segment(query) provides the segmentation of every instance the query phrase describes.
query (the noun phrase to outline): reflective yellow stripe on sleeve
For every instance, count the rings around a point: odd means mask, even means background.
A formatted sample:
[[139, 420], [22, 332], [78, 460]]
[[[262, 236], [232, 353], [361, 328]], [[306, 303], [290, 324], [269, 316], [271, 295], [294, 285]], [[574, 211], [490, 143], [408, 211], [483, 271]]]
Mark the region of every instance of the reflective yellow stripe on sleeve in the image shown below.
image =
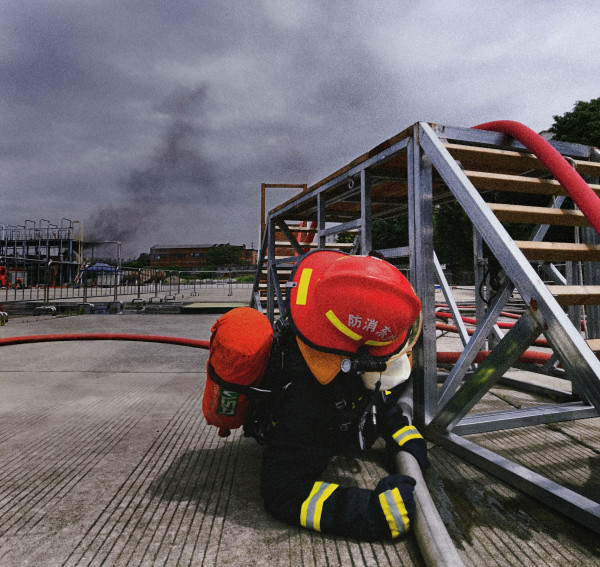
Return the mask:
[[415, 439], [422, 439], [422, 436], [414, 426], [410, 425], [404, 427], [397, 431], [392, 436], [399, 446], [401, 446], [410, 440]]
[[395, 488], [379, 494], [379, 500], [391, 533], [391, 538], [396, 538], [405, 533], [409, 530], [410, 522], [406, 508], [398, 488]]
[[337, 489], [339, 485], [319, 481], [315, 483], [309, 496], [302, 505], [300, 517], [300, 522], [303, 527], [307, 527], [320, 532], [320, 525], [323, 506], [326, 499]]

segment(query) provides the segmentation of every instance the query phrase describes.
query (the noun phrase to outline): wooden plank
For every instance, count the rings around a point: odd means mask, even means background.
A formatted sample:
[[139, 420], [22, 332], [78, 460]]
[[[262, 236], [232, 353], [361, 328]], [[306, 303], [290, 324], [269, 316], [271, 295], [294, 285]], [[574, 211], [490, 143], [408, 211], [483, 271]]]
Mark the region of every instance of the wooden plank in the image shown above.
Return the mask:
[[600, 176], [600, 162], [596, 162], [579, 160], [574, 160], [575, 168], [577, 172], [581, 175]]
[[590, 224], [581, 211], [543, 207], [516, 205], [501, 203], [488, 203], [489, 208], [494, 212], [498, 219], [504, 222], [508, 222], [527, 223], [539, 225], [544, 224], [566, 226], [590, 226]]
[[[492, 167], [506, 171], [511, 169], [524, 171], [533, 169], [548, 170], [536, 156], [528, 152], [522, 152], [516, 151], [465, 145], [461, 144], [446, 143], [445, 146], [456, 160], [466, 163], [469, 169], [477, 169], [470, 164], [476, 165], [480, 164], [485, 167]], [[596, 162], [581, 160], [568, 160], [571, 165], [582, 175], [600, 176], [600, 162]]]
[[600, 305], [600, 286], [577, 286], [555, 285], [548, 286], [548, 288], [552, 294], [562, 306], [581, 305]]
[[584, 342], [586, 342], [592, 351], [598, 355], [599, 353], [600, 355], [600, 339], [588, 339]]
[[[543, 179], [532, 177], [527, 177], [516, 175], [510, 175], [473, 171], [466, 171], [464, 172], [478, 190], [490, 190], [516, 192], [551, 195], [566, 195], [565, 191], [562, 187], [559, 182], [553, 179]], [[594, 184], [589, 186], [595, 193], [600, 195], [600, 185]]]
[[[325, 246], [326, 249], [350, 249], [353, 247], [353, 243], [337, 243], [326, 243]], [[318, 242], [314, 242], [308, 243], [302, 242], [298, 244], [303, 248], [318, 248]], [[276, 247], [282, 247], [285, 249], [290, 249], [290, 242], [281, 241], [279, 242], [275, 242]]]
[[551, 242], [521, 241], [514, 241], [528, 259], [554, 262], [571, 261], [600, 261], [600, 245], [576, 244], [571, 243]]
[[446, 143], [445, 146], [455, 159], [462, 162], [468, 169], [478, 169], [478, 166], [494, 168], [506, 171], [510, 170], [523, 171], [534, 169], [545, 169], [544, 165], [531, 153], [500, 149], [496, 148], [488, 148], [458, 144]]

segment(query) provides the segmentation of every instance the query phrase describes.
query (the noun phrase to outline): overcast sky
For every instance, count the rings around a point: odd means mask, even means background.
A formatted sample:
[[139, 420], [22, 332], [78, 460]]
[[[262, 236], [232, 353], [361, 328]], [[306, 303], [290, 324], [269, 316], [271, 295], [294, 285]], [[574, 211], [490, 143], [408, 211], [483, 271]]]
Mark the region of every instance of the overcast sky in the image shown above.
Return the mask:
[[59, 226], [63, 218], [82, 221], [85, 235], [125, 241], [125, 256], [134, 257], [156, 244], [212, 243], [259, 244], [260, 182], [314, 183], [418, 120], [465, 127], [496, 119], [518, 120], [538, 131], [550, 127], [554, 115], [571, 111], [576, 101], [600, 97], [600, 1], [439, 0], [0, 0], [0, 225], [22, 225], [27, 220], [48, 219]]

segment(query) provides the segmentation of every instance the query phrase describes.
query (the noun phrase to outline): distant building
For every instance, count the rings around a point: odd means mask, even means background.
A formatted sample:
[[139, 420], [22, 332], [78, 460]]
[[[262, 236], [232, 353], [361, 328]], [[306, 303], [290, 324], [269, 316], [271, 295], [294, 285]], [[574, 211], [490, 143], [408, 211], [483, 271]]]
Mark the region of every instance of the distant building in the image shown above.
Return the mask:
[[[165, 268], [175, 266], [187, 269], [202, 269], [206, 267], [207, 263], [207, 255], [210, 250], [216, 247], [227, 246], [224, 244], [199, 244], [195, 245], [159, 245], [153, 246], [150, 250], [150, 267], [161, 267]], [[245, 244], [240, 246], [233, 246], [241, 251], [242, 265], [255, 266], [258, 259], [256, 250], [252, 249], [247, 249]]]

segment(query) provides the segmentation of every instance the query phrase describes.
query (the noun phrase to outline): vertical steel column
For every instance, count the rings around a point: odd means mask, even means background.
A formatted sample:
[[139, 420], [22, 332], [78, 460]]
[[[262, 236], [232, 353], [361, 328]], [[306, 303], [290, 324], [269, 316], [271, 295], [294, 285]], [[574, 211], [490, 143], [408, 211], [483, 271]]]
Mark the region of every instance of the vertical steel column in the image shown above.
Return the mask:
[[483, 240], [481, 235], [474, 226], [473, 228], [474, 274], [475, 304], [476, 306], [476, 320], [479, 322], [485, 317], [486, 307], [484, 299], [478, 290], [482, 290], [485, 283], [487, 268], [487, 262], [483, 254]]
[[[596, 305], [584, 306], [586, 317], [587, 338], [594, 339], [600, 338], [600, 306]], [[596, 262], [583, 262], [583, 285], [600, 285], [600, 263]], [[582, 231], [582, 241], [586, 244], [591, 244], [595, 245], [600, 244], [600, 238], [593, 228], [584, 228]]]
[[[584, 307], [586, 317], [587, 333], [587, 338], [596, 339], [600, 338], [600, 306], [593, 305]], [[600, 262], [585, 262], [583, 265], [583, 277], [585, 285], [600, 285]], [[596, 244], [600, 243], [600, 237], [593, 228], [583, 228], [581, 232], [582, 234], [582, 241], [587, 244]], [[600, 153], [597, 148], [592, 148], [590, 158], [592, 162], [600, 162]], [[586, 178], [586, 182], [596, 184], [600, 183], [600, 177], [596, 176]]]
[[371, 183], [370, 176], [366, 169], [362, 169], [360, 173], [361, 189], [361, 235], [360, 239], [361, 245], [361, 254], [368, 254], [372, 249], [372, 217], [371, 194]]
[[274, 321], [274, 276], [276, 276], [275, 269], [276, 262], [275, 253], [275, 233], [276, 229], [275, 225], [275, 221], [269, 219], [267, 237], [268, 241], [267, 274], [267, 316], [272, 324]]
[[412, 140], [408, 145], [407, 163], [410, 246], [410, 271], [411, 281], [422, 303], [423, 319], [423, 330], [420, 338], [413, 350], [414, 414], [415, 423], [421, 427], [429, 423], [437, 411], [437, 362], [435, 316], [435, 273], [433, 242], [432, 168], [431, 163], [422, 152], [419, 141], [419, 124], [414, 127]]
[[326, 236], [325, 238], [324, 232], [326, 225], [326, 215], [325, 198], [323, 192], [319, 192], [317, 195], [317, 222], [318, 248], [325, 248]]

